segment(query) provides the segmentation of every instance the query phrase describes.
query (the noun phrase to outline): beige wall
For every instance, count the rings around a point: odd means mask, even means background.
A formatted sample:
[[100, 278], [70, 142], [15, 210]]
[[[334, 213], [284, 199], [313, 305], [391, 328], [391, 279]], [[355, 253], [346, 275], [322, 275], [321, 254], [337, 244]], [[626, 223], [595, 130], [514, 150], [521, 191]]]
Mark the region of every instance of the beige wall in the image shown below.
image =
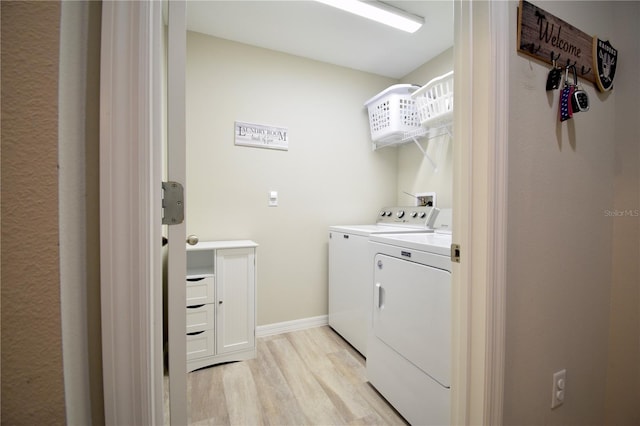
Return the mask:
[[[638, 52], [637, 6], [624, 6], [635, 10], [635, 18], [617, 21], [614, 13], [621, 5], [609, 2], [534, 2], [539, 6], [588, 33], [611, 39], [621, 55], [613, 93], [601, 94], [589, 84], [584, 84], [591, 101], [591, 111], [576, 114], [573, 120], [560, 124], [557, 117], [558, 91], [545, 93], [544, 86], [549, 67], [515, 52], [516, 20], [511, 21], [509, 148], [507, 303], [504, 424], [566, 425], [604, 424], [608, 357], [615, 357], [624, 362], [632, 378], [623, 385], [636, 393], [627, 396], [637, 403], [638, 351], [638, 218], [614, 219], [604, 212], [619, 206], [638, 210], [638, 100], [637, 64]], [[552, 373], [567, 368], [566, 400], [563, 406], [550, 410]], [[616, 322], [625, 322], [614, 312], [620, 307], [614, 301], [630, 298], [630, 304], [622, 306], [632, 317], [620, 330], [622, 340], [616, 339], [609, 355], [610, 313]], [[621, 253], [622, 241], [612, 239], [618, 226], [631, 234], [630, 253]], [[624, 169], [616, 165], [616, 155], [631, 155]], [[631, 408], [628, 403], [620, 418], [632, 425]], [[630, 107], [636, 119], [616, 119]], [[626, 347], [636, 354], [631, 359], [622, 356]], [[610, 388], [610, 395], [617, 394], [626, 398], [621, 389]], [[629, 193], [622, 194], [623, 179], [630, 186]], [[513, 1], [509, 15], [516, 17], [516, 5]], [[626, 282], [622, 283], [619, 268], [623, 268]], [[626, 23], [625, 34], [619, 29], [621, 21]]]
[[[397, 205], [414, 205], [414, 199], [404, 192], [412, 194], [427, 192], [435, 192], [437, 206], [441, 208], [452, 208], [452, 147], [454, 143], [454, 138], [447, 136], [439, 136], [428, 141], [424, 139], [418, 140], [422, 147], [427, 149], [427, 153], [436, 164], [435, 168], [413, 142], [398, 147], [398, 172]], [[434, 78], [453, 70], [453, 46], [400, 80], [404, 83], [410, 83], [422, 86]]]
[[640, 32], [637, 27], [640, 20], [640, 2], [618, 2], [613, 12], [615, 30], [612, 37], [624, 60], [616, 71], [614, 134], [615, 146], [614, 159], [613, 204], [607, 209], [613, 212], [608, 219], [613, 225], [612, 252], [612, 276], [610, 326], [606, 406], [606, 424], [611, 425], [640, 425], [640, 218], [640, 126], [638, 122], [640, 111], [640, 82], [637, 75], [640, 65]]
[[[451, 151], [447, 140], [432, 143], [441, 149], [429, 152], [443, 162], [436, 173], [415, 146], [371, 150], [368, 119], [363, 102], [397, 81], [391, 79], [189, 32], [187, 68], [187, 219], [188, 233], [197, 234], [201, 240], [250, 238], [259, 243], [258, 324], [262, 325], [327, 314], [327, 231], [329, 225], [372, 223], [379, 207], [398, 203], [413, 204], [398, 195], [398, 191], [437, 191], [446, 207], [451, 204]], [[233, 132], [234, 120], [289, 128], [290, 145], [288, 152], [234, 146]], [[407, 77], [421, 80], [421, 84], [452, 69], [452, 48]], [[267, 194], [271, 190], [279, 191], [280, 207], [267, 207]]]
[[58, 71], [60, 2], [3, 2], [1, 4], [2, 26], [2, 295], [2, 424], [65, 424], [65, 405], [62, 360], [59, 261], [57, 152], [58, 137]]
[[2, 423], [11, 424], [104, 424], [102, 389], [100, 322], [98, 180], [100, 23], [101, 19], [101, 2], [2, 2], [2, 303]]
[[[197, 234], [201, 240], [252, 239], [259, 243], [258, 254], [258, 324], [263, 325], [327, 314], [327, 236], [329, 225], [367, 223], [373, 222], [380, 206], [395, 204], [397, 159], [395, 149], [372, 151], [367, 116], [363, 102], [396, 81], [390, 79], [194, 33], [188, 33], [187, 63], [187, 232]], [[234, 146], [234, 120], [289, 128], [289, 151], [282, 151]], [[267, 207], [269, 190], [279, 191], [279, 207]]]

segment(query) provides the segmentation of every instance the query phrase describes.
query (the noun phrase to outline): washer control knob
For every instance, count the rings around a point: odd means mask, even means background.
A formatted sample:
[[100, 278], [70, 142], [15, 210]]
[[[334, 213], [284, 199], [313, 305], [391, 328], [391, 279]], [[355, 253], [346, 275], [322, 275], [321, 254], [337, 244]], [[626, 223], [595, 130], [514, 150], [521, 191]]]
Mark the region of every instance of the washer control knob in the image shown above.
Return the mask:
[[404, 217], [405, 213], [403, 210], [399, 210], [396, 214], [397, 217], [400, 218]]
[[413, 211], [410, 214], [410, 215], [412, 218], [416, 218], [418, 214], [417, 212]]
[[390, 211], [386, 211], [386, 216], [390, 217], [392, 214], [392, 212]]
[[420, 212], [419, 214], [419, 218], [425, 218], [426, 214], [426, 212]]
[[386, 212], [384, 211], [380, 211], [379, 216], [382, 217], [386, 216]]

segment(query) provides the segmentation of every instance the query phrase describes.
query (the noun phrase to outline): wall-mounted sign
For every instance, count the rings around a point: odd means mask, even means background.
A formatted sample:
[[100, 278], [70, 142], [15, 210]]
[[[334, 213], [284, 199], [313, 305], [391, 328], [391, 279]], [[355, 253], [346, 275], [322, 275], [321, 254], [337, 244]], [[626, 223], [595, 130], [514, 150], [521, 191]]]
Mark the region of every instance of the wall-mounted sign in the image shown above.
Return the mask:
[[518, 51], [550, 64], [556, 61], [558, 66], [564, 67], [570, 65], [575, 65], [578, 72], [578, 76], [595, 83], [595, 77], [593, 69], [592, 52], [592, 37], [544, 10], [526, 1], [522, 0], [518, 12]]
[[235, 124], [235, 145], [255, 147], [282, 150], [288, 150], [288, 129], [286, 128], [269, 126], [236, 121]]
[[570, 65], [575, 65], [578, 76], [596, 84], [601, 91], [612, 89], [617, 52], [609, 42], [604, 42], [587, 34], [544, 10], [526, 1], [521, 0], [518, 10], [518, 35], [517, 50], [544, 62], [564, 68]]
[[593, 54], [596, 71], [596, 82], [599, 89], [604, 92], [612, 89], [613, 85], [613, 81], [616, 69], [618, 51], [608, 42], [610, 41], [603, 41], [594, 36], [593, 39]]

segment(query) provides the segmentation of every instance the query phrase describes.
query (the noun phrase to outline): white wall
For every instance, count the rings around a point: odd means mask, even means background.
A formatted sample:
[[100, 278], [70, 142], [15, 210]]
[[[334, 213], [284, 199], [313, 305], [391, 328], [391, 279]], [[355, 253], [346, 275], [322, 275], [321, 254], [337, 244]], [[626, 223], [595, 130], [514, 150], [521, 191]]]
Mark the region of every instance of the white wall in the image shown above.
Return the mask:
[[[604, 424], [613, 264], [626, 254], [618, 253], [612, 258], [614, 220], [604, 212], [619, 204], [637, 208], [638, 132], [637, 102], [620, 105], [617, 97], [630, 90], [638, 97], [637, 60], [638, 54], [637, 3], [635, 17], [622, 21], [614, 19], [617, 5], [611, 2], [534, 2], [537, 5], [589, 34], [596, 34], [621, 48], [615, 87], [612, 93], [601, 94], [588, 83], [583, 84], [591, 100], [591, 111], [575, 114], [573, 120], [559, 124], [557, 108], [559, 91], [545, 93], [544, 86], [549, 67], [516, 52], [516, 2], [511, 3], [511, 25], [509, 33], [511, 45], [510, 80], [507, 300], [504, 424], [576, 424]], [[628, 173], [635, 177], [635, 198], [617, 199], [615, 180], [616, 173], [615, 152], [620, 148], [635, 155]], [[566, 400], [563, 406], [550, 410], [552, 373], [567, 368]], [[635, 118], [622, 123], [615, 117], [629, 107], [635, 108]], [[628, 327], [624, 336], [638, 342], [637, 313], [636, 324]], [[635, 271], [635, 292], [620, 293], [619, 297], [637, 298], [638, 275]], [[637, 360], [627, 365], [631, 375], [637, 376]], [[627, 34], [623, 35], [616, 28], [624, 22]], [[629, 38], [636, 41], [633, 51], [622, 47], [631, 45]], [[636, 219], [635, 247], [638, 247]], [[636, 248], [634, 264], [639, 259]]]
[[[414, 199], [404, 192], [412, 194], [435, 191], [437, 206], [441, 208], [452, 208], [452, 148], [455, 139], [446, 135], [434, 138], [429, 141], [425, 139], [418, 140], [423, 148], [427, 148], [427, 153], [436, 164], [435, 168], [413, 142], [398, 147], [398, 170], [397, 205], [414, 205]], [[432, 79], [453, 70], [453, 46], [406, 76], [402, 78], [401, 82], [416, 84], [421, 86], [427, 83]]]
[[[260, 244], [258, 251], [258, 324], [262, 325], [327, 314], [327, 233], [329, 225], [372, 222], [380, 206], [395, 204], [397, 180], [397, 155], [395, 149], [372, 151], [364, 101], [397, 81], [382, 77], [190, 32], [187, 41], [187, 233], [197, 234], [201, 240], [251, 239]], [[289, 151], [282, 151], [234, 146], [234, 120], [289, 128]], [[267, 207], [269, 190], [278, 190], [279, 207]]]

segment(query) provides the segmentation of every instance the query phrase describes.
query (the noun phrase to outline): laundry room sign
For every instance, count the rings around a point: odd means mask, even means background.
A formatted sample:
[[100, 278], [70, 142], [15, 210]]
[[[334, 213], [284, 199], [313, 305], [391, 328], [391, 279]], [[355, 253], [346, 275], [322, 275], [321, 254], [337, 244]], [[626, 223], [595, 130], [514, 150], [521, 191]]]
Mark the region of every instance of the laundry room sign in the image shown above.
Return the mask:
[[281, 150], [288, 150], [288, 128], [268, 126], [237, 121], [235, 123], [235, 145]]

